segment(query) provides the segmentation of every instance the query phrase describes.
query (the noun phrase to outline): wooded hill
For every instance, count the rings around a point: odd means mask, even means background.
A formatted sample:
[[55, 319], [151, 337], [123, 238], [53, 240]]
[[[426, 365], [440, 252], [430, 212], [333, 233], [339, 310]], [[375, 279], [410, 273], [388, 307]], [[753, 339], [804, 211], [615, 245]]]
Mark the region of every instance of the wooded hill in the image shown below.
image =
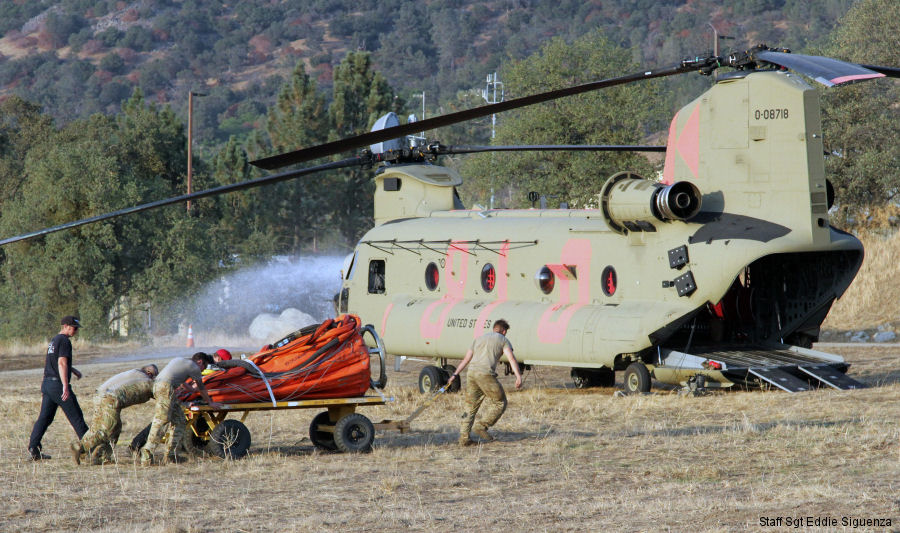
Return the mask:
[[[737, 0], [725, 3], [715, 0], [497, 0], [474, 3], [460, 0], [383, 0], [376, 3], [336, 0], [227, 2], [222, 0], [142, 0], [131, 2], [112, 0], [33, 0], [0, 2], [0, 95], [17, 94], [39, 104], [58, 121], [66, 122], [98, 112], [115, 113], [138, 86], [150, 102], [171, 104], [179, 116], [186, 116], [187, 92], [193, 90], [209, 94], [195, 108], [197, 138], [209, 144], [226, 141], [230, 135], [245, 135], [257, 126], [299, 60], [321, 88], [331, 87], [334, 69], [350, 50], [370, 51], [374, 65], [415, 112], [422, 102], [411, 94], [425, 92], [427, 115], [456, 99], [457, 92], [483, 88], [485, 75], [531, 55], [550, 38], [557, 37], [569, 42], [597, 28], [632, 61], [647, 67], [661, 65], [712, 49], [711, 22], [723, 34], [736, 37], [722, 44], [740, 47], [762, 41], [798, 50], [823, 40], [853, 0]], [[482, 103], [479, 97], [456, 106]]]
[[[509, 98], [667, 64], [712, 48], [709, 20], [740, 50], [760, 41], [865, 63], [897, 65], [896, 36], [900, 34], [900, 5], [894, 0], [827, 1], [775, 0], [742, 0], [724, 8], [711, 1], [675, 2], [632, 0], [583, 2], [501, 1], [473, 5], [454, 1], [380, 2], [376, 11], [338, 0], [314, 0], [306, 3], [145, 0], [132, 3], [90, 0], [0, 2], [0, 197], [0, 235], [7, 237], [185, 193], [186, 167], [186, 102], [189, 89], [208, 94], [195, 102], [195, 130], [203, 141], [193, 153], [194, 190], [239, 182], [262, 174], [247, 164], [252, 159], [365, 132], [381, 114], [421, 109], [415, 93], [426, 92], [427, 115], [480, 105], [485, 73], [499, 71]], [[190, 213], [178, 205], [54, 234], [0, 248], [0, 338], [41, 338], [58, 325], [59, 315], [72, 313], [97, 326], [83, 333], [102, 338], [114, 317], [132, 317], [133, 332], [152, 311], [154, 333], [171, 331], [188, 313], [184, 306], [206, 281], [274, 254], [298, 254], [328, 250], [345, 254], [372, 224], [372, 169], [351, 169], [198, 201]], [[823, 125], [829, 176], [838, 191], [837, 226], [845, 215], [868, 217], [872, 207], [894, 206], [900, 186], [900, 93], [896, 80], [882, 80], [824, 92]], [[712, 83], [708, 77], [692, 75], [584, 95], [498, 115], [497, 140], [508, 144], [563, 143], [639, 144], [666, 130], [673, 110]], [[522, 154], [443, 161], [461, 167], [466, 181], [460, 192], [468, 205], [487, 204], [493, 190], [500, 206], [525, 206], [527, 191], [536, 190], [577, 207], [588, 205], [608, 175], [625, 168], [653, 175], [659, 166], [643, 157], [626, 154], [581, 153], [538, 157]], [[448, 144], [477, 144], [489, 141], [490, 123], [484, 119], [439, 130], [440, 140]]]

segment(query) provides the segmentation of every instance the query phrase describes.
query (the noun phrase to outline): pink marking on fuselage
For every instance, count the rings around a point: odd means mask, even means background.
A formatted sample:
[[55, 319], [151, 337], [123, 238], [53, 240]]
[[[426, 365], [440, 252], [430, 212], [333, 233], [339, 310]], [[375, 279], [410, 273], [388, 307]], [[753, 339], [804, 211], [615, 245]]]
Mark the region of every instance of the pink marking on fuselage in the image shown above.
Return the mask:
[[678, 118], [678, 113], [676, 113], [671, 122], [668, 134], [666, 156], [664, 166], [662, 183], [666, 185], [671, 185], [674, 181], [674, 172], [675, 156], [677, 141], [676, 131], [677, 131], [676, 125]]
[[885, 74], [879, 73], [873, 73], [871, 74], [863, 74], [844, 76], [835, 78], [830, 80], [833, 84], [838, 84], [847, 82], [885, 77]]
[[[439, 338], [446, 322], [447, 317], [455, 305], [463, 299], [465, 284], [467, 279], [468, 257], [468, 244], [452, 241], [447, 249], [447, 256], [442, 276], [445, 281], [446, 291], [442, 298], [430, 304], [426, 309], [420, 321], [420, 333], [423, 339], [435, 339]], [[458, 276], [453, 276], [453, 268], [455, 256], [459, 256]], [[443, 307], [437, 322], [433, 322], [430, 318], [436, 309]]]
[[507, 287], [508, 277], [508, 262], [509, 242], [505, 242], [500, 249], [500, 254], [496, 268], [496, 291], [497, 299], [489, 304], [480, 312], [475, 324], [473, 335], [476, 338], [484, 333], [485, 322], [494, 308], [507, 301], [508, 297]]
[[678, 152], [689, 168], [694, 178], [698, 178], [699, 154], [699, 104], [693, 110], [679, 136], [677, 146]]
[[384, 312], [381, 324], [381, 328], [380, 333], [382, 337], [385, 337], [386, 326], [386, 322], [391, 311], [395, 303], [391, 302], [386, 308]]
[[561, 264], [576, 266], [577, 300], [570, 304], [569, 280], [562, 276], [557, 276], [556, 281], [558, 285], [559, 300], [557, 304], [550, 306], [542, 315], [537, 326], [537, 335], [540, 342], [550, 344], [558, 344], [565, 338], [568, 324], [574, 314], [581, 308], [590, 302], [590, 284], [591, 244], [589, 239], [571, 239], [564, 245], [561, 255]]

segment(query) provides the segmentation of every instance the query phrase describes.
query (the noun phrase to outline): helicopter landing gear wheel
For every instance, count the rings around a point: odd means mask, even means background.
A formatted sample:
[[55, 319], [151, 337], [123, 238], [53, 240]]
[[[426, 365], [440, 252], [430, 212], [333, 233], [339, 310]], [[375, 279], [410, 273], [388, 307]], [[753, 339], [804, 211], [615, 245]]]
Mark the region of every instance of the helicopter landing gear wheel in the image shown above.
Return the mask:
[[311, 422], [309, 433], [311, 441], [317, 448], [334, 452], [337, 448], [333, 432], [323, 431], [319, 430], [319, 425], [331, 425], [328, 411], [324, 411], [316, 415]]
[[[447, 383], [452, 375], [456, 372], [456, 368], [454, 365], [446, 364], [442, 366], [442, 370], [446, 373], [443, 377], [443, 384]], [[450, 386], [446, 391], [452, 393], [458, 392], [461, 388], [461, 377], [457, 375], [457, 378]]]
[[651, 387], [651, 380], [649, 371], [644, 363], [638, 362], [633, 362], [626, 368], [624, 376], [624, 391], [626, 395], [648, 393]]
[[444, 370], [433, 365], [425, 366], [420, 373], [418, 381], [419, 391], [422, 393], [430, 393], [436, 391], [446, 382], [444, 374]]

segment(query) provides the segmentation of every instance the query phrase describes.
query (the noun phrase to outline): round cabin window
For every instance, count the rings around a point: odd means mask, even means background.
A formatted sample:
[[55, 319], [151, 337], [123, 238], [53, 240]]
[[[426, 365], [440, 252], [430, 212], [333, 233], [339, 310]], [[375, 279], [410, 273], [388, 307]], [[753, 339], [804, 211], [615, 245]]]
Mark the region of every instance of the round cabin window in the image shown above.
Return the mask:
[[488, 262], [483, 268], [481, 274], [481, 286], [485, 292], [491, 292], [494, 288], [496, 284], [496, 275], [494, 266]]
[[437, 266], [433, 261], [427, 265], [425, 272], [425, 282], [426, 286], [429, 290], [434, 291], [438, 286], [440, 277], [439, 270]]
[[555, 280], [555, 276], [548, 266], [543, 266], [539, 271], [536, 276], [537, 285], [544, 294], [550, 294], [554, 288]]
[[603, 271], [602, 276], [602, 287], [603, 293], [607, 296], [611, 296], [616, 293], [617, 283], [617, 277], [615, 269], [611, 266], [607, 266]]

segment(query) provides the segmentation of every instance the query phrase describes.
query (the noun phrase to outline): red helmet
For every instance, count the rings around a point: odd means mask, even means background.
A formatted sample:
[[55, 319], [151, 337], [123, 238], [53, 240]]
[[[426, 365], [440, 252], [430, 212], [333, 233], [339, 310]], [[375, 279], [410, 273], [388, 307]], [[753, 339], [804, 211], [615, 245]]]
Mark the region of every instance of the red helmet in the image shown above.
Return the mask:
[[218, 355], [221, 360], [229, 360], [233, 359], [231, 354], [228, 350], [224, 349], [221, 349], [217, 350], [216, 355]]

